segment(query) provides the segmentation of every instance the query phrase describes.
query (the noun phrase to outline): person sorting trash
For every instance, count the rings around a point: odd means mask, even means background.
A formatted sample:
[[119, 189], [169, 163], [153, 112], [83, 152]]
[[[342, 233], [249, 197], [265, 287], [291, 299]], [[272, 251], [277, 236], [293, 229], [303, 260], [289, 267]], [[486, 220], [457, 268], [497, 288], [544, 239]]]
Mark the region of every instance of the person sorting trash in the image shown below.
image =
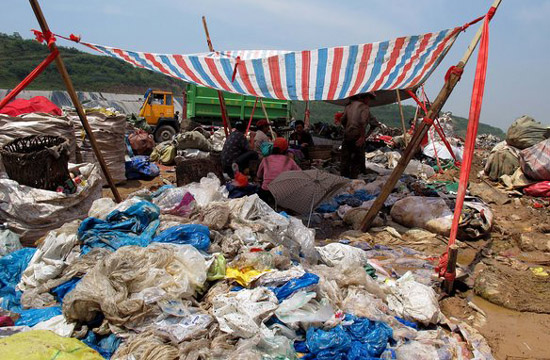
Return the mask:
[[304, 125], [304, 121], [298, 119], [295, 123], [295, 131], [290, 135], [290, 139], [302, 152], [305, 158], [309, 160], [309, 150], [314, 144], [313, 138], [309, 131], [305, 130]]
[[[371, 114], [369, 106], [369, 101], [375, 98], [375, 95], [371, 93], [357, 95], [353, 97], [351, 103], [346, 106], [340, 120], [344, 130], [344, 136], [342, 144], [341, 159], [341, 175], [355, 180], [365, 167], [365, 142], [375, 129], [383, 125]], [[370, 125], [368, 132], [366, 133], [366, 124]]]
[[239, 171], [245, 174], [245, 169], [247, 169], [251, 160], [258, 160], [258, 155], [255, 151], [251, 150], [248, 142], [244, 134], [246, 127], [245, 123], [241, 121], [237, 121], [235, 124], [235, 129], [229, 136], [223, 147], [221, 155], [221, 160], [223, 171], [231, 177], [235, 176], [232, 167], [233, 163], [237, 164]]
[[263, 159], [259, 167], [257, 174], [258, 178], [263, 180], [259, 195], [263, 200], [269, 203], [273, 203], [273, 197], [268, 189], [268, 185], [283, 172], [295, 170], [301, 170], [294, 160], [287, 155], [288, 143], [286, 139], [279, 137], [274, 140], [272, 154]]
[[256, 123], [257, 130], [255, 134], [254, 143], [254, 149], [259, 155], [263, 155], [262, 148], [262, 144], [271, 142], [271, 138], [269, 136], [270, 131], [269, 130], [269, 124], [267, 120], [261, 119]]

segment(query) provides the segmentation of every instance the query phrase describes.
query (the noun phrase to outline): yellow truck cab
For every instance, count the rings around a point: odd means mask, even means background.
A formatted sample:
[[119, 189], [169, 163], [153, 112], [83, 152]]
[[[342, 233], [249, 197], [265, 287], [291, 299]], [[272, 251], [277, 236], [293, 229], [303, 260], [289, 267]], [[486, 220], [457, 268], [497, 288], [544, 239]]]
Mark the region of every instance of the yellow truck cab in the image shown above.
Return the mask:
[[172, 92], [148, 89], [144, 96], [145, 100], [140, 110], [139, 116], [145, 118], [147, 123], [154, 128], [154, 137], [156, 142], [171, 140], [174, 135], [179, 132], [180, 126], [179, 120], [177, 116], [174, 112], [174, 101]]

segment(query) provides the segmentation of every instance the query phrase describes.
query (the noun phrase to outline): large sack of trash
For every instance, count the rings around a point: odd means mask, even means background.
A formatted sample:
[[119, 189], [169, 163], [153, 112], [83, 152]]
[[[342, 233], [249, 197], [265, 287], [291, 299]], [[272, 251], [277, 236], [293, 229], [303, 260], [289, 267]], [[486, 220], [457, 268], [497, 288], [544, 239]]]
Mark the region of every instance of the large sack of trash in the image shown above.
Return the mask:
[[414, 228], [422, 228], [434, 233], [445, 235], [449, 235], [452, 222], [453, 214], [451, 210], [442, 198], [434, 197], [410, 196], [396, 202], [390, 212], [391, 217], [396, 222], [404, 226]]
[[60, 136], [68, 140], [69, 144], [69, 161], [74, 163], [76, 160], [76, 140], [72, 122], [66, 116], [56, 116], [44, 113], [32, 113], [14, 117], [6, 115], [0, 114], [0, 147], [17, 138], [34, 135], [45, 135]]
[[534, 145], [550, 137], [550, 127], [547, 127], [536, 121], [531, 117], [524, 115], [516, 120], [509, 128], [507, 132], [506, 142], [510, 145], [520, 149], [525, 149]]
[[[87, 118], [89, 123], [110, 173], [112, 178], [115, 183], [120, 183], [126, 181], [125, 172], [125, 163], [126, 145], [125, 140], [126, 116], [123, 114], [102, 109], [92, 109], [87, 111]], [[87, 163], [98, 163], [90, 141], [84, 130], [77, 114], [71, 111], [67, 116], [72, 120], [75, 130], [77, 141], [77, 161]], [[102, 173], [102, 177], [106, 182]]]
[[503, 141], [495, 146], [492, 150], [487, 160], [484, 170], [485, 174], [493, 181], [498, 181], [502, 175], [512, 175], [520, 167], [519, 156], [519, 150], [507, 144]]
[[21, 242], [25, 244], [31, 244], [51, 230], [56, 229], [68, 222], [86, 217], [88, 211], [95, 200], [101, 197], [101, 186], [99, 165], [87, 164], [78, 168], [86, 180], [86, 184], [78, 188], [76, 193], [67, 195], [61, 192], [38, 189], [22, 185], [13, 180], [7, 179], [0, 179], [0, 218], [7, 222], [9, 227], [21, 237]]
[[521, 167], [525, 175], [529, 178], [535, 180], [550, 180], [550, 138], [549, 140], [545, 140], [535, 145], [521, 151], [520, 158]]

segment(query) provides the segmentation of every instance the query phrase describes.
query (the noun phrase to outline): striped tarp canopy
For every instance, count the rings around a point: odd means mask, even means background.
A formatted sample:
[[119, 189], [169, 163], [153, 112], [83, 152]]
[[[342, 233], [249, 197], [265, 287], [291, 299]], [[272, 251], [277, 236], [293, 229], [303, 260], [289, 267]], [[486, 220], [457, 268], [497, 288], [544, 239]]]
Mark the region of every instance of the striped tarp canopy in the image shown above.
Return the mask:
[[[261, 97], [288, 100], [337, 100], [346, 98], [356, 94], [383, 90], [406, 89], [413, 89], [424, 83], [446, 54], [460, 32], [461, 26], [433, 33], [403, 37], [392, 40], [365, 44], [299, 51], [260, 50], [246, 51], [224, 51], [186, 55], [176, 54], [160, 54], [132, 51], [96, 44], [82, 42], [80, 43], [102, 53], [127, 62], [137, 67], [151, 70], [192, 83], [224, 91]], [[235, 68], [237, 73], [233, 82], [232, 79]]]

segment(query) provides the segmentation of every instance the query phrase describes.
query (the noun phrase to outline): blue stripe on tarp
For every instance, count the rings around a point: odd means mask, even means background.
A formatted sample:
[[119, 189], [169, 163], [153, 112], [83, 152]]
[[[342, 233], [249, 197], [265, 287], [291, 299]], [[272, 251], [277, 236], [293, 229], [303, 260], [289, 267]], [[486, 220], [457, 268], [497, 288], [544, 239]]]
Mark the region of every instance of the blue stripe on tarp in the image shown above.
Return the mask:
[[155, 71], [160, 72], [160, 70], [155, 68], [151, 65], [148, 63], [135, 52], [131, 51], [126, 51], [130, 57], [131, 57], [137, 62], [144, 66], [147, 69]]
[[358, 45], [353, 45], [349, 47], [349, 55], [346, 67], [343, 84], [338, 98], [344, 98], [351, 84], [354, 67], [356, 63], [357, 59], [358, 49]]
[[273, 98], [273, 97], [270, 93], [267, 86], [265, 75], [263, 67], [262, 59], [254, 59], [250, 61], [252, 61], [256, 82], [261, 91], [264, 96], [265, 97], [269, 98]]
[[390, 86], [394, 82], [398, 76], [400, 69], [404, 67], [406, 63], [411, 57], [417, 43], [419, 39], [419, 36], [413, 36], [409, 38], [407, 46], [406, 46], [404, 55], [402, 58], [400, 63], [396, 65], [385, 83], [382, 88], [386, 88]]
[[[210, 85], [212, 87], [217, 89], [218, 87], [211, 79], [206, 72], [199, 61], [197, 56], [187, 56], [190, 61], [192, 65], [206, 84]], [[222, 90], [223, 92], [223, 89], [219, 89]]]
[[313, 100], [318, 100], [322, 99], [323, 95], [327, 66], [328, 52], [328, 48], [318, 49], [318, 56], [317, 54], [318, 60], [317, 69], [316, 86], [315, 95]]
[[242, 93], [246, 93], [236, 80], [232, 83], [231, 81], [233, 74], [233, 70], [234, 70], [230, 60], [226, 58], [220, 58], [220, 62], [222, 66], [225, 75], [227, 79], [228, 85], [233, 86], [236, 91]]
[[290, 100], [297, 100], [298, 98], [296, 92], [296, 63], [295, 52], [284, 55], [285, 62], [286, 84]]
[[442, 31], [437, 35], [436, 40], [425, 52], [421, 57], [413, 72], [406, 81], [405, 83], [407, 84], [411, 82], [418, 74], [418, 73], [422, 71], [427, 58], [433, 51], [441, 42], [445, 37], [448, 32], [449, 31]]
[[183, 79], [188, 80], [188, 77], [181, 73], [178, 68], [173, 65], [168, 58], [168, 56], [164, 55], [159, 55], [159, 57], [164, 65], [165, 65], [173, 71], [178, 77]]
[[377, 55], [376, 55], [372, 71], [368, 81], [363, 87], [360, 92], [361, 93], [367, 92], [370, 87], [375, 80], [380, 76], [382, 66], [384, 58], [388, 50], [390, 41], [384, 41], [379, 44]]

